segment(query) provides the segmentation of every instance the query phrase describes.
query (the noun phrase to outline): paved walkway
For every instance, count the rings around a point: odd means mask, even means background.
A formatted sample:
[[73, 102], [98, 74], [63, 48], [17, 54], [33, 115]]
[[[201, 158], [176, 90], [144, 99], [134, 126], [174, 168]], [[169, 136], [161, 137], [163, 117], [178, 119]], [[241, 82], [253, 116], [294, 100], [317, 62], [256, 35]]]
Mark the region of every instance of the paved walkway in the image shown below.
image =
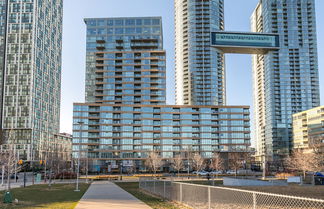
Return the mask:
[[133, 196], [113, 183], [106, 181], [100, 181], [96, 182], [93, 182], [89, 188], [83, 196], [78, 204], [74, 209], [107, 209], [105, 208], [114, 209], [152, 209], [150, 207]]

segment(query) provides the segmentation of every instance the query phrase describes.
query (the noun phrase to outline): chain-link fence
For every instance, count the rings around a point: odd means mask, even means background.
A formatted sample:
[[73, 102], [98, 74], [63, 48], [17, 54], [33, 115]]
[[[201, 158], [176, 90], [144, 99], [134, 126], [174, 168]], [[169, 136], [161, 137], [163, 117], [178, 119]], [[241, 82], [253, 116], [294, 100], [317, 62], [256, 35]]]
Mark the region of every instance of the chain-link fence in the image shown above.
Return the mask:
[[139, 187], [144, 190], [155, 195], [157, 195], [166, 199], [179, 202], [193, 208], [205, 209], [280, 209], [324, 209], [324, 200], [291, 196], [276, 194], [252, 191], [230, 188], [201, 185], [159, 180], [144, 178], [140, 178]]

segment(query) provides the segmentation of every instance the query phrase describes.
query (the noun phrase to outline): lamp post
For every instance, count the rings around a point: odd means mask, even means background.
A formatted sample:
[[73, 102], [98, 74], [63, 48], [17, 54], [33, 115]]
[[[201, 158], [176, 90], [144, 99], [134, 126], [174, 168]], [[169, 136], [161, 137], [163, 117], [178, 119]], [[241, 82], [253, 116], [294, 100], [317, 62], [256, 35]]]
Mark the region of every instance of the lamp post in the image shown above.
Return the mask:
[[187, 158], [187, 162], [188, 166], [187, 170], [188, 176], [188, 180], [190, 177], [190, 148], [191, 148], [188, 144], [187, 148], [188, 148], [187, 152], [188, 150]]
[[266, 146], [264, 152], [264, 153], [262, 161], [263, 162], [262, 167], [263, 167], [262, 174], [262, 179], [265, 180], [266, 179], [266, 175], [267, 163], [267, 151]]
[[89, 163], [88, 152], [88, 148], [87, 146], [86, 157], [86, 183], [88, 183], [88, 175]]
[[122, 168], [123, 164], [121, 160], [120, 167], [120, 180], [122, 180]]
[[76, 189], [74, 191], [78, 192], [80, 191], [79, 188], [79, 179], [80, 163], [81, 147], [82, 131], [82, 125], [85, 123], [81, 121], [78, 122], [78, 123], [80, 126], [79, 144], [78, 154], [77, 169], [77, 174], [76, 185]]

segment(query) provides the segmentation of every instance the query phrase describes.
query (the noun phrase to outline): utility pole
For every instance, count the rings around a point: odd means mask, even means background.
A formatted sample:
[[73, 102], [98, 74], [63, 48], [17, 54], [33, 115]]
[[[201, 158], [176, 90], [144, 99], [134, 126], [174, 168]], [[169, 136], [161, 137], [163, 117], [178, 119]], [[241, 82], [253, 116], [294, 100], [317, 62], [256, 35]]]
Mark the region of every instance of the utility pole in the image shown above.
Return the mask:
[[78, 122], [78, 123], [80, 126], [79, 144], [78, 155], [77, 173], [76, 185], [76, 189], [74, 191], [78, 192], [80, 191], [79, 188], [79, 181], [80, 161], [81, 149], [82, 129], [82, 125], [85, 123], [81, 121]]

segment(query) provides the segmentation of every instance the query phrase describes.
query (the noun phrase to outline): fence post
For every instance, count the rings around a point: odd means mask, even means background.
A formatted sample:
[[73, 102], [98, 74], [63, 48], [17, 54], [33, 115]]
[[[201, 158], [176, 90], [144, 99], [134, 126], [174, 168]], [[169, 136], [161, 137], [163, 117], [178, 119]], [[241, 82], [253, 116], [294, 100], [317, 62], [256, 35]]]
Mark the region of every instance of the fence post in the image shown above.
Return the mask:
[[182, 201], [182, 184], [180, 182], [180, 204]]
[[163, 197], [166, 199], [167, 199], [166, 196], [166, 183], [167, 182], [163, 181], [164, 185]]
[[211, 209], [211, 190], [210, 192], [211, 189], [209, 185], [208, 188], [208, 209]]
[[257, 207], [256, 194], [257, 193], [253, 192], [253, 209], [256, 209]]

